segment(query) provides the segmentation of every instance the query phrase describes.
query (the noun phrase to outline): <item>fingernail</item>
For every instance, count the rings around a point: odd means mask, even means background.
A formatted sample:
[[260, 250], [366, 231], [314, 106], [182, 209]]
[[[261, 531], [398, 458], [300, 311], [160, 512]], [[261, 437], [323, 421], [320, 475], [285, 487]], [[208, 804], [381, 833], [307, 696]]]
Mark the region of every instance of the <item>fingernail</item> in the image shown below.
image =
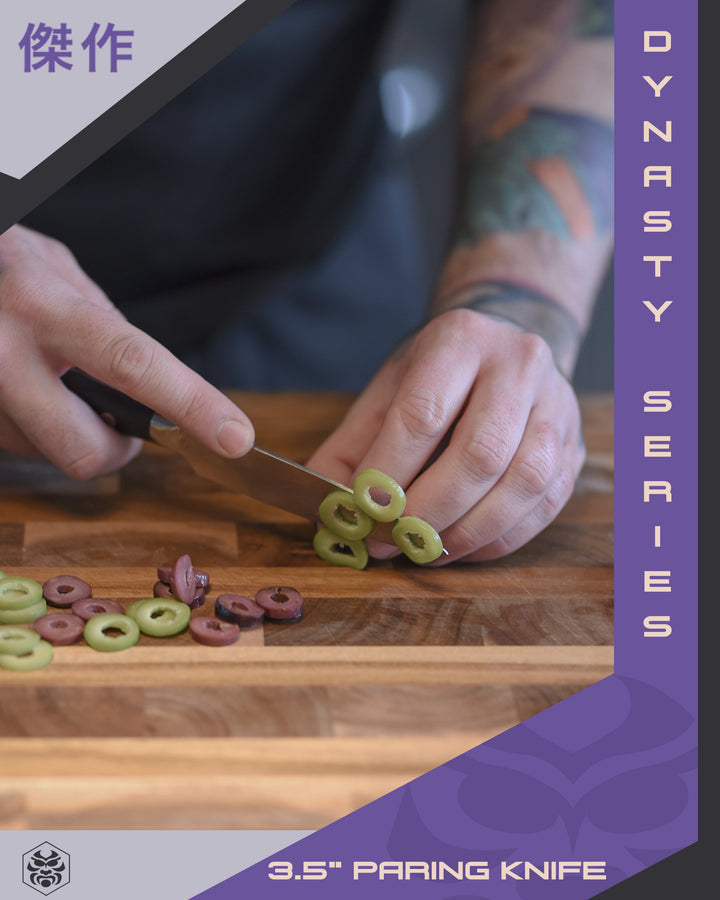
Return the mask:
[[253, 436], [249, 429], [241, 422], [234, 419], [226, 419], [221, 421], [217, 429], [215, 437], [217, 442], [226, 456], [233, 458], [244, 455], [250, 448], [253, 442]]
[[371, 557], [379, 560], [392, 558], [400, 554], [400, 550], [393, 545], [379, 541], [370, 539], [366, 539], [366, 549]]

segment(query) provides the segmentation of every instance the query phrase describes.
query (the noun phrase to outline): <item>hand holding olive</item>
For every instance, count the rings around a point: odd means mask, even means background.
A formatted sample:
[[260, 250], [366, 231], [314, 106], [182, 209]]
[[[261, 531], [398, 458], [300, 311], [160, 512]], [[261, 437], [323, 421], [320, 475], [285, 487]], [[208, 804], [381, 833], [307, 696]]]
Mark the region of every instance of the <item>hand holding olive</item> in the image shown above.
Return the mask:
[[[406, 514], [422, 518], [438, 532], [448, 553], [430, 565], [441, 565], [454, 560], [481, 561], [503, 556], [524, 544], [550, 523], [570, 496], [584, 459], [579, 408], [573, 389], [555, 365], [549, 346], [539, 337], [470, 309], [456, 309], [435, 317], [399, 352], [389, 358], [349, 411], [343, 422], [307, 462], [310, 467], [348, 485], [357, 473], [371, 467], [390, 474], [407, 492]], [[382, 558], [397, 555], [398, 549], [367, 539], [369, 554]]]

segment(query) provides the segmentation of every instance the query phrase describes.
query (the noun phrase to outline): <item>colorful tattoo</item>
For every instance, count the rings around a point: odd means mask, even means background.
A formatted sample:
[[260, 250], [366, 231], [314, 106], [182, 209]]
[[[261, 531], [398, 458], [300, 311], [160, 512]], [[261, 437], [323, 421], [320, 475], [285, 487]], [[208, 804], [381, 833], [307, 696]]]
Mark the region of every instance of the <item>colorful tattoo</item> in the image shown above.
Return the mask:
[[614, 0], [582, 0], [577, 23], [577, 36], [586, 38], [591, 37], [612, 36], [614, 32]]
[[540, 229], [566, 239], [577, 239], [609, 232], [612, 224], [613, 179], [612, 170], [613, 139], [611, 127], [587, 116], [544, 109], [516, 109], [494, 126], [489, 137], [478, 146], [470, 162], [465, 207], [462, 212], [459, 239], [461, 243], [473, 244], [486, 234], [506, 231], [515, 232]]

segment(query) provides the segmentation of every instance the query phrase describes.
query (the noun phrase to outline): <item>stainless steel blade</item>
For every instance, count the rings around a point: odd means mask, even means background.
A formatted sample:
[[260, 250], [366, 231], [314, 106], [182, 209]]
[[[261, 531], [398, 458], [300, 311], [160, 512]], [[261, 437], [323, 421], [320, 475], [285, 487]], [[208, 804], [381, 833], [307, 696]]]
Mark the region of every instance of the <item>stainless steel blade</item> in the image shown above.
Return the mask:
[[[313, 521], [317, 520], [318, 507], [327, 494], [337, 489], [353, 492], [351, 488], [292, 461], [255, 445], [245, 456], [235, 459], [228, 459], [213, 452], [183, 432], [179, 427], [156, 415], [150, 422], [150, 434], [153, 441], [183, 456], [196, 473], [229, 489]], [[392, 543], [392, 523], [378, 523], [372, 533], [372, 538]]]

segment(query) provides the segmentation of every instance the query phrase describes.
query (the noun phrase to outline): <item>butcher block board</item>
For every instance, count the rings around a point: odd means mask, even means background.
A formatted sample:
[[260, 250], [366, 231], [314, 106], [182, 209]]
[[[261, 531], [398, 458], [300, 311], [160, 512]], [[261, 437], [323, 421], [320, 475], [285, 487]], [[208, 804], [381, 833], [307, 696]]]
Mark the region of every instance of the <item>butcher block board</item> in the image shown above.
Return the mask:
[[[192, 615], [207, 614], [219, 592], [252, 595], [263, 586], [295, 586], [305, 595], [305, 616], [294, 624], [267, 624], [243, 633], [237, 644], [217, 649], [197, 644], [188, 633], [167, 640], [145, 637], [128, 652], [101, 654], [82, 644], [56, 648], [53, 662], [44, 670], [0, 676], [0, 820], [0, 828], [318, 828], [612, 673], [612, 403], [607, 395], [582, 398], [588, 459], [570, 502], [550, 527], [510, 557], [490, 563], [426, 569], [402, 560], [373, 563], [363, 572], [329, 566], [312, 552], [313, 524], [204, 482], [164, 450], [150, 446], [121, 472], [86, 483], [71, 482], [45, 463], [0, 455], [0, 569], [44, 580], [56, 574], [75, 574], [92, 584], [95, 596], [128, 602], [151, 595], [157, 567], [186, 552], [212, 576], [208, 601]], [[254, 420], [260, 444], [302, 462], [342, 416], [351, 399], [334, 395], [232, 395]]]

